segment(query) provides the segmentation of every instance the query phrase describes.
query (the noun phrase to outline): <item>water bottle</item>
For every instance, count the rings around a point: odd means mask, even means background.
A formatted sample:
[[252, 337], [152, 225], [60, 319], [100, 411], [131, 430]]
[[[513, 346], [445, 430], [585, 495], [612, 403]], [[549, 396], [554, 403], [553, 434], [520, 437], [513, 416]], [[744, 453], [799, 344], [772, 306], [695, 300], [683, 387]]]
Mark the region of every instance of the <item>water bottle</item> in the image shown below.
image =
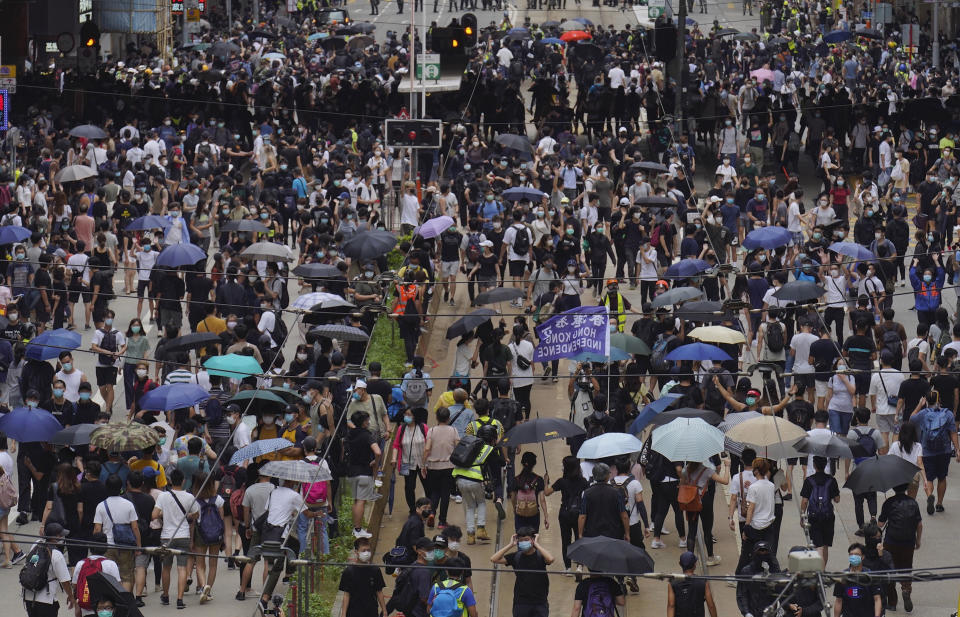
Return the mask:
[[382, 471], [378, 471], [374, 484], [376, 488], [381, 488], [383, 485], [383, 475]]

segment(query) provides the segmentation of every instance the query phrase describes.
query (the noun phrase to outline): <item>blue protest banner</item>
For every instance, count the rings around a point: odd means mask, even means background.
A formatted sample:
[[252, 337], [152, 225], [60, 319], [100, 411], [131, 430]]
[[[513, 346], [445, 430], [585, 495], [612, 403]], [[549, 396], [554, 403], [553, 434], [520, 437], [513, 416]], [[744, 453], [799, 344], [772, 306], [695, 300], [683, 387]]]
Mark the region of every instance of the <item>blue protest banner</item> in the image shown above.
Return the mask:
[[539, 344], [535, 349], [533, 361], [538, 362], [571, 357], [583, 352], [590, 352], [603, 355], [608, 355], [610, 338], [609, 321], [606, 308], [602, 306], [587, 306], [574, 308], [555, 316], [536, 328]]

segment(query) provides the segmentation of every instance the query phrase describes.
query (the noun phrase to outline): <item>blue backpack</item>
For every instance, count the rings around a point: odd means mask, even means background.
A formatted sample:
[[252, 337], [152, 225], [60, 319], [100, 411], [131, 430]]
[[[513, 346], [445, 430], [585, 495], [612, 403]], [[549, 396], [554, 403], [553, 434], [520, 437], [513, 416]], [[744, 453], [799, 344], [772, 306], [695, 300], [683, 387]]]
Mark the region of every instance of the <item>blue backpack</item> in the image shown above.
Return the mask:
[[453, 587], [446, 587], [444, 583], [436, 585], [436, 590], [431, 607], [430, 613], [430, 617], [462, 617], [464, 609], [462, 602], [462, 598], [466, 590], [465, 586], [458, 582]]
[[950, 429], [954, 424], [954, 416], [950, 410], [943, 408], [927, 408], [921, 429], [922, 435], [922, 446], [925, 453], [938, 454], [949, 453], [951, 449]]
[[387, 407], [387, 413], [390, 420], [394, 422], [398, 422], [402, 421], [403, 412], [406, 408], [403, 392], [399, 386], [393, 386], [391, 393], [391, 402]]
[[811, 480], [813, 486], [807, 508], [807, 515], [810, 520], [825, 520], [832, 516], [834, 512], [829, 489], [832, 483], [828, 479], [821, 483]]
[[219, 510], [216, 505], [216, 496], [205, 500], [198, 500], [200, 507], [200, 512], [199, 523], [197, 527], [198, 533], [201, 539], [209, 545], [217, 544], [223, 541], [225, 527], [224, 522]]

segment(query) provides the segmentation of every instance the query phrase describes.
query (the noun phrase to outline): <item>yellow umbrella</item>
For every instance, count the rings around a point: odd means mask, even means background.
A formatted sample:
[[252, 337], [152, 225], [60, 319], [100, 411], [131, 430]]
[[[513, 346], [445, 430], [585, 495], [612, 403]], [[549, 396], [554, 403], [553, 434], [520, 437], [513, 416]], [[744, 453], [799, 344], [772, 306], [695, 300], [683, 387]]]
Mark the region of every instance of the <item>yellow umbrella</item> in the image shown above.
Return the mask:
[[743, 333], [737, 330], [721, 325], [715, 326], [704, 326], [696, 328], [687, 333], [688, 337], [707, 342], [720, 343], [731, 343], [735, 344], [742, 343], [746, 343], [746, 339]]
[[802, 428], [786, 419], [773, 416], [763, 416], [743, 421], [731, 428], [725, 435], [729, 439], [758, 446], [765, 447], [782, 443], [791, 443], [807, 435]]

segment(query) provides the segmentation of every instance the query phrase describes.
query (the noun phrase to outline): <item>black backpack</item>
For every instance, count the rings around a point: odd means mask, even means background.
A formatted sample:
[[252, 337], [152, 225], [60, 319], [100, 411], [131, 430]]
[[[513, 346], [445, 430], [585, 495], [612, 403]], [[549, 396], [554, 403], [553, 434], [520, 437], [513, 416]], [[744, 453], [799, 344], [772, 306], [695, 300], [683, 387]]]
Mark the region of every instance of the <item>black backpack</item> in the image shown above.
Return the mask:
[[38, 592], [46, 588], [51, 579], [48, 578], [51, 561], [51, 551], [43, 541], [35, 545], [25, 559], [24, 565], [19, 574], [19, 582], [24, 589], [29, 591]]
[[473, 466], [474, 463], [482, 450], [484, 443], [482, 439], [473, 435], [464, 435], [454, 448], [450, 456], [450, 461], [458, 467], [465, 468]]
[[288, 308], [290, 301], [288, 286], [286, 280], [284, 280], [280, 292], [280, 305], [282, 309]]
[[388, 615], [395, 611], [400, 612], [406, 615], [411, 613], [417, 606], [420, 602], [420, 598], [419, 593], [412, 580], [412, 567], [402, 569], [397, 578], [395, 589], [386, 607]]
[[524, 226], [517, 227], [515, 224], [514, 228], [515, 232], [515, 238], [512, 244], [513, 251], [518, 255], [524, 256], [527, 255], [530, 249], [530, 238], [528, 229]]
[[[103, 337], [99, 345], [99, 347], [105, 350], [113, 352], [118, 351], [118, 345], [117, 330], [111, 328], [109, 331], [105, 330], [103, 332]], [[105, 364], [112, 365], [116, 359], [111, 355], [100, 353], [98, 357], [101, 364]]]
[[511, 399], [506, 399], [499, 398], [491, 400], [490, 417], [500, 422], [505, 433], [515, 426], [517, 417], [519, 414], [519, 403]]
[[672, 583], [675, 601], [675, 615], [696, 615], [703, 612], [706, 585], [706, 581], [701, 579], [688, 579]]
[[768, 349], [774, 353], [778, 353], [784, 350], [785, 344], [785, 339], [783, 327], [780, 323], [767, 323], [766, 340]]
[[883, 348], [889, 350], [898, 361], [902, 358], [902, 343], [899, 335], [896, 330], [888, 329], [883, 332], [882, 340]]
[[288, 329], [283, 319], [283, 315], [281, 311], [275, 311], [275, 326], [271, 335], [274, 341], [282, 348], [288, 336]]

